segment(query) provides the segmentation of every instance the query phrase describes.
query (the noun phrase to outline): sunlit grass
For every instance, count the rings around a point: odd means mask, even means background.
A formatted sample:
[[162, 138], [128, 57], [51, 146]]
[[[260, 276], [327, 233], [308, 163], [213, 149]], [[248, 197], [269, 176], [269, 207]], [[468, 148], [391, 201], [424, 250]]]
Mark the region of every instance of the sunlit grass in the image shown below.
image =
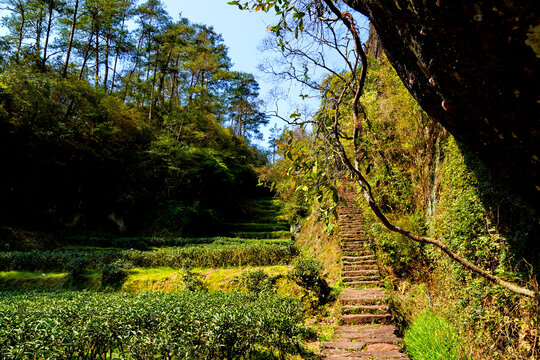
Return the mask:
[[67, 285], [69, 274], [65, 272], [47, 272], [15, 271], [9, 271], [7, 272], [0, 272], [0, 290], [19, 290], [42, 289], [46, 289], [57, 290], [62, 289]]
[[[254, 267], [237, 267], [214, 269], [216, 268], [196, 268], [190, 269], [190, 272], [199, 275], [205, 288], [209, 291], [245, 290], [240, 281], [242, 274], [247, 271], [262, 270], [271, 278], [278, 278], [276, 282], [276, 291], [280, 294], [296, 297], [300, 296], [301, 292], [298, 286], [291, 280], [285, 276], [291, 267], [281, 265], [276, 266]], [[180, 269], [175, 269], [168, 267], [157, 267], [153, 268], [132, 268], [128, 278], [121, 288], [122, 291], [134, 292], [151, 291], [156, 291], [171, 292], [184, 290], [185, 286], [182, 277], [187, 271]]]
[[450, 360], [456, 360], [467, 359], [461, 352], [463, 345], [459, 338], [457, 332], [451, 323], [435, 314], [434, 312], [428, 309], [418, 316], [406, 331], [404, 339], [408, 355], [414, 360], [437, 360], [441, 359]]

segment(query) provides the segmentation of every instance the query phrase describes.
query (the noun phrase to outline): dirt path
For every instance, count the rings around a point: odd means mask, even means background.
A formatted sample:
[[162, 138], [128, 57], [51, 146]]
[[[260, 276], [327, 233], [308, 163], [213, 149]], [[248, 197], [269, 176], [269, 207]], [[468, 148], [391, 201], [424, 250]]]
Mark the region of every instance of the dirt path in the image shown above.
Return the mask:
[[328, 360], [348, 360], [353, 359], [378, 360], [382, 359], [405, 360], [410, 358], [401, 352], [399, 344], [404, 342], [394, 334], [395, 327], [389, 323], [391, 319], [385, 300], [386, 296], [384, 290], [380, 288], [381, 284], [380, 277], [374, 254], [370, 250], [362, 228], [362, 214], [360, 209], [356, 206], [353, 192], [347, 188], [343, 194], [349, 206], [341, 206], [339, 210], [339, 219], [338, 224], [343, 254], [342, 262], [343, 266], [342, 276], [343, 282], [350, 287], [342, 291], [339, 300], [342, 306], [341, 325], [336, 328], [332, 341], [323, 344], [322, 358]]

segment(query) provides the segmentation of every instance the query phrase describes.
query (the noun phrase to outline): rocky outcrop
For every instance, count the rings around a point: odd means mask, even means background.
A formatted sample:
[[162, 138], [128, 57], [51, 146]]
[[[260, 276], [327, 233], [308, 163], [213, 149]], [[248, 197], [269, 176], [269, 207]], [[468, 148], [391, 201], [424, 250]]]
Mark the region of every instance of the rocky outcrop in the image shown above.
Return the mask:
[[502, 179], [538, 209], [540, 205], [540, 115], [539, 90], [540, 2], [532, 0], [457, 1], [453, 0], [422, 1], [418, 0], [344, 0], [354, 9], [368, 16], [376, 30], [388, 58], [409, 90], [424, 110], [471, 150], [492, 170], [493, 174]]

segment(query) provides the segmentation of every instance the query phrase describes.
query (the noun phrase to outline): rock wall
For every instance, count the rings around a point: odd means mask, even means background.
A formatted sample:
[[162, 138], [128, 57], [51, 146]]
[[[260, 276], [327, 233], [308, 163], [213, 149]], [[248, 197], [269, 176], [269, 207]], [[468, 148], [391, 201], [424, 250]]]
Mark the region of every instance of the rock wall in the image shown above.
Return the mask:
[[413, 96], [427, 113], [440, 123], [480, 158], [496, 176], [508, 183], [516, 194], [521, 194], [535, 209], [540, 209], [540, 104], [539, 100], [540, 28], [540, 2], [531, 0], [458, 1], [452, 0], [421, 1], [417, 0], [344, 0], [348, 5], [369, 17], [381, 40], [386, 55]]

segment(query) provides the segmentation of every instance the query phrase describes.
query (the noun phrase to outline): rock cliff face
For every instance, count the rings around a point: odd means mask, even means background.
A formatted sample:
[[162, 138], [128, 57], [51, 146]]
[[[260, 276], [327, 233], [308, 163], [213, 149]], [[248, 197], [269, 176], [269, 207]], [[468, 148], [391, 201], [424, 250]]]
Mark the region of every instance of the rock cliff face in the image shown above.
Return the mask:
[[478, 155], [494, 174], [505, 181], [536, 208], [540, 210], [540, 68], [540, 3], [536, 0], [487, 0], [475, 1], [453, 0], [344, 0], [349, 6], [369, 17], [378, 34], [388, 58], [411, 93], [427, 113], [439, 122], [461, 142]]

